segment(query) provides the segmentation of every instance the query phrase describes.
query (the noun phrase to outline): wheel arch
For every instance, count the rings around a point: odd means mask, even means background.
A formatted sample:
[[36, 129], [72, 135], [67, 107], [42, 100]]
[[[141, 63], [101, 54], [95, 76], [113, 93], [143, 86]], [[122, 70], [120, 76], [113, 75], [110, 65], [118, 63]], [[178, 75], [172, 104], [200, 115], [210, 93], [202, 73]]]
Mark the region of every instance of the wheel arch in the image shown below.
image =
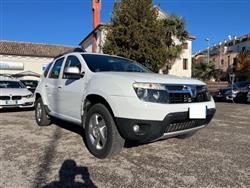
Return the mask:
[[90, 108], [90, 107], [98, 103], [100, 103], [104, 105], [109, 111], [114, 118], [114, 113], [112, 108], [110, 104], [107, 99], [106, 100], [103, 96], [96, 94], [90, 94], [88, 95], [87, 95], [84, 101], [83, 108], [82, 116], [83, 114], [84, 116], [85, 112], [87, 112]]
[[35, 100], [36, 102], [39, 98], [43, 98], [42, 97], [39, 93], [35, 93]]

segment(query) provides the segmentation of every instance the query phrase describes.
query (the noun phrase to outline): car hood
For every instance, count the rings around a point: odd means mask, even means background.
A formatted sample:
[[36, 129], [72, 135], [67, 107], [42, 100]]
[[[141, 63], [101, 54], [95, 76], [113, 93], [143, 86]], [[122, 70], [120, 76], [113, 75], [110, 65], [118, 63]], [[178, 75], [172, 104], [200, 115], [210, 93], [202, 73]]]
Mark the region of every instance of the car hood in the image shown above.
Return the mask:
[[153, 83], [172, 84], [184, 84], [201, 85], [205, 85], [205, 83], [198, 80], [186, 77], [181, 77], [170, 75], [165, 75], [154, 73], [144, 73], [126, 72], [100, 72], [95, 74], [98, 74], [99, 76], [106, 77], [110, 77], [115, 80], [119, 79], [128, 79], [129, 81], [136, 82], [148, 82]]
[[7, 96], [5, 95], [10, 96], [8, 95], [17, 96], [23, 96], [27, 95], [32, 94], [29, 90], [25, 88], [22, 88], [18, 89], [20, 88], [14, 89], [4, 89], [6, 88], [2, 89], [1, 87], [0, 92], [0, 96]]

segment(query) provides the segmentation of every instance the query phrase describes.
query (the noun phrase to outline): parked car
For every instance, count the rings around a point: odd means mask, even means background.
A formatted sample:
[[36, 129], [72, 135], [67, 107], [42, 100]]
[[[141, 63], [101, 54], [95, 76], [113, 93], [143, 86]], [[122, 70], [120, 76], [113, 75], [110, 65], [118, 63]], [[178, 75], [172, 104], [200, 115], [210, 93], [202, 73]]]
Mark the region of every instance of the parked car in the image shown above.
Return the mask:
[[236, 102], [240, 102], [247, 103], [248, 101], [248, 94], [250, 91], [250, 83], [244, 87], [240, 88], [236, 90], [237, 92], [237, 97], [236, 95], [235, 100]]
[[248, 86], [250, 84], [250, 80], [247, 81], [237, 82], [232, 85], [234, 86], [230, 85], [227, 87], [223, 89], [220, 89], [216, 95], [215, 94], [215, 99], [218, 101], [231, 101], [237, 98], [237, 96], [240, 92], [242, 88], [244, 91], [244, 88]]
[[37, 88], [35, 92], [36, 103], [35, 108], [35, 115], [36, 121], [39, 126], [46, 126], [51, 124], [51, 117], [55, 117], [67, 121], [73, 122], [85, 128], [85, 135], [87, 147], [92, 154], [98, 158], [105, 158], [113, 156], [119, 153], [123, 147], [125, 140], [128, 140], [139, 143], [145, 143], [161, 139], [178, 136], [184, 138], [190, 136], [200, 129], [205, 127], [211, 120], [215, 113], [215, 104], [213, 99], [209, 93], [206, 84], [200, 81], [194, 79], [153, 73], [141, 65], [131, 60], [116, 56], [86, 53], [76, 52], [72, 52], [60, 56], [54, 59], [53, 63], [48, 66], [40, 80]]
[[32, 92], [33, 93], [34, 93], [36, 88], [38, 84], [38, 81], [36, 80], [20, 80], [26, 87], [26, 88]]
[[247, 102], [250, 103], [250, 91], [249, 89], [247, 96]]
[[0, 109], [7, 108], [29, 108], [34, 107], [34, 104], [35, 100], [33, 95], [23, 84], [20, 80], [9, 77], [4, 76], [0, 76]]

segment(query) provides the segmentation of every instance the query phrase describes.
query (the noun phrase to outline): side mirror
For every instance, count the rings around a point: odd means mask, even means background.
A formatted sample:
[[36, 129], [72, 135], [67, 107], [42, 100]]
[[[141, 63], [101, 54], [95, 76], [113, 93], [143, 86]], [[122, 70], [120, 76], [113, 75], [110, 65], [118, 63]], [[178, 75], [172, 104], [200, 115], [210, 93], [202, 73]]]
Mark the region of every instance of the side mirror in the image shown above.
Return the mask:
[[66, 69], [65, 67], [64, 74], [65, 75], [67, 79], [78, 79], [83, 77], [84, 75], [85, 74], [81, 73], [79, 68], [77, 67], [67, 67]]

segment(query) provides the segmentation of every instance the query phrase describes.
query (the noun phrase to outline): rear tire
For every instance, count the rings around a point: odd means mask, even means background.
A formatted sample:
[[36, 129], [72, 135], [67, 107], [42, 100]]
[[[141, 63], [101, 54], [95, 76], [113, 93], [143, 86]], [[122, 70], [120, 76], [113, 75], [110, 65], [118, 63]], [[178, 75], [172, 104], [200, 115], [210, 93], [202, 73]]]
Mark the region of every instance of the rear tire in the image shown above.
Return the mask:
[[50, 118], [47, 113], [45, 107], [43, 103], [42, 98], [40, 98], [36, 100], [35, 107], [35, 115], [36, 123], [40, 126], [47, 126], [51, 125], [51, 121]]
[[122, 149], [124, 145], [124, 140], [120, 135], [118, 131], [114, 120], [113, 117], [107, 108], [102, 104], [96, 104], [91, 107], [87, 113], [85, 124], [85, 135], [87, 147], [91, 154], [100, 159], [109, 158], [118, 154]]

